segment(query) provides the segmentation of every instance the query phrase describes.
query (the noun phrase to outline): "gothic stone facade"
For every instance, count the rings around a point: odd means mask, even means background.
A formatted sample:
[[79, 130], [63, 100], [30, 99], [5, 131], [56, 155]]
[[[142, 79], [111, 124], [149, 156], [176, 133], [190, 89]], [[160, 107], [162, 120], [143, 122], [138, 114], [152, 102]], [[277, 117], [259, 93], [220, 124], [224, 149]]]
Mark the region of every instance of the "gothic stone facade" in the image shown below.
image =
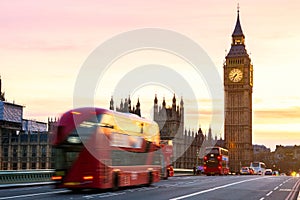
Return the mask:
[[230, 169], [234, 172], [238, 172], [241, 166], [248, 166], [253, 159], [252, 136], [252, 99], [253, 77], [253, 67], [251, 63], [251, 60], [245, 48], [245, 37], [242, 31], [239, 18], [239, 10], [238, 12], [236, 25], [232, 37], [232, 41], [231, 48], [226, 57], [226, 60], [224, 64], [224, 75], [225, 109], [224, 107], [225, 115], [225, 143], [229, 151], [230, 163]]
[[[49, 139], [50, 134], [47, 130], [47, 123], [40, 122], [31, 120], [22, 119], [22, 112], [14, 112], [17, 110], [21, 111], [24, 107], [6, 102], [0, 101], [0, 113], [3, 111], [3, 114], [0, 118], [0, 170], [9, 170], [42, 169], [49, 169], [53, 168], [53, 163], [52, 158], [53, 158], [51, 145]], [[9, 117], [5, 117], [8, 116], [4, 112], [9, 112], [10, 109], [14, 114], [15, 118]], [[4, 111], [1, 108], [8, 107]]]
[[184, 130], [184, 103], [182, 97], [179, 105], [176, 104], [176, 98], [174, 93], [171, 107], [167, 107], [165, 99], [164, 98], [161, 106], [158, 105], [158, 101], [157, 96], [155, 96], [153, 109], [154, 119], [158, 124], [160, 129], [161, 135], [161, 140], [172, 140], [173, 144], [173, 166], [176, 168], [193, 168], [194, 165], [200, 164], [200, 160], [198, 163], [199, 155], [199, 150], [204, 139], [204, 137], [201, 129], [197, 132]]
[[128, 113], [137, 114], [135, 115], [141, 116], [141, 112], [139, 99], [138, 98], [137, 103], [135, 107], [133, 106], [131, 106], [131, 100], [129, 95], [128, 100], [126, 97], [124, 103], [122, 98], [121, 101], [120, 106], [115, 108], [114, 103], [113, 97], [111, 97], [110, 104], [110, 105], [109, 109], [111, 110], [115, 110], [119, 112]]

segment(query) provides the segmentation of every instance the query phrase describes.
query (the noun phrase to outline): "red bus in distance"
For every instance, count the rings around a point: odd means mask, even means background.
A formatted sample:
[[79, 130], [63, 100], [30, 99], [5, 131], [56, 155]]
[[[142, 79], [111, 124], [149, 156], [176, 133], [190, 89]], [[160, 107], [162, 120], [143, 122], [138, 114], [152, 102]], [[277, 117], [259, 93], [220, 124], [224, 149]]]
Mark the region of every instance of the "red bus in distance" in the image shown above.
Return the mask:
[[228, 175], [229, 173], [229, 163], [228, 150], [224, 148], [220, 147], [208, 147], [205, 149], [204, 164], [204, 173], [207, 175], [216, 175], [214, 174], [223, 175]]
[[161, 172], [163, 167], [162, 162], [167, 158], [166, 164], [169, 164], [169, 154], [161, 150], [159, 128], [156, 122], [145, 119], [133, 114], [121, 113], [100, 108], [91, 108], [80, 108], [68, 111], [62, 115], [58, 123], [57, 128], [52, 138], [53, 149], [55, 152], [55, 173], [51, 180], [56, 181], [56, 188], [67, 188], [73, 190], [88, 188], [95, 188], [102, 189], [111, 188], [116, 189], [120, 187], [138, 185], [149, 185], [160, 180]]

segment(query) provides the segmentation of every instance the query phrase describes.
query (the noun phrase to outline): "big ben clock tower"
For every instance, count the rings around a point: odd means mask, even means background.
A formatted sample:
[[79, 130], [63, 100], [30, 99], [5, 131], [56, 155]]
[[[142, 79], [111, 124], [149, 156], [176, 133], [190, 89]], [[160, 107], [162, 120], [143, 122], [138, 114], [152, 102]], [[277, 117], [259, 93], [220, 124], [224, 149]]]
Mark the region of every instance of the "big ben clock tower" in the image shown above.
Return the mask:
[[230, 170], [234, 172], [238, 172], [241, 166], [249, 166], [253, 158], [252, 137], [252, 100], [253, 78], [253, 67], [251, 63], [251, 60], [245, 48], [245, 37], [242, 31], [239, 16], [239, 9], [238, 7], [236, 24], [232, 36], [232, 42], [230, 50], [226, 57], [226, 61], [224, 63], [224, 88], [225, 100], [224, 109], [225, 123], [224, 127], [225, 137], [225, 144], [229, 151], [229, 156]]

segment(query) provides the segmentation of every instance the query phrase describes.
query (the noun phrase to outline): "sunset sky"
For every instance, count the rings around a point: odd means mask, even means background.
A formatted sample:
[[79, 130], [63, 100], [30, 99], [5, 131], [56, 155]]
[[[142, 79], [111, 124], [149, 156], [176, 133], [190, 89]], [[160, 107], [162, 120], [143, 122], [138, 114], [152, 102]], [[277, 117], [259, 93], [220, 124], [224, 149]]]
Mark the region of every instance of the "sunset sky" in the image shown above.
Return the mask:
[[[230, 49], [231, 37], [236, 21], [237, 13], [237, 2], [240, 6], [240, 16], [241, 24], [246, 40], [246, 48], [251, 57], [254, 69], [253, 108], [253, 144], [263, 144], [274, 150], [276, 145], [300, 145], [300, 61], [299, 57], [300, 47], [300, 28], [299, 24], [300, 14], [300, 4], [299, 0], [229, 1], [217, 0], [213, 1], [197, 0], [188, 0], [116, 1], [92, 0], [88, 1], [56, 0], [47, 1], [27, 0], [9, 0], [0, 2], [0, 56], [0, 73], [2, 80], [2, 89], [8, 102], [14, 102], [25, 106], [24, 117], [46, 122], [48, 117], [57, 117], [63, 112], [72, 108], [73, 104], [73, 95], [75, 82], [82, 65], [93, 50], [102, 43], [114, 36], [130, 30], [153, 27], [175, 31], [193, 40], [204, 49], [216, 67], [222, 79], [223, 76], [223, 64], [225, 57], [225, 51]], [[188, 64], [166, 53], [154, 51], [150, 52], [142, 51], [122, 57], [112, 65], [112, 73], [115, 77], [111, 80], [113, 85], [129, 70], [134, 66], [153, 64], [153, 58], [156, 64], [173, 66], [183, 73], [187, 72]], [[108, 108], [111, 95], [115, 97], [116, 103], [131, 94], [134, 105], [139, 96], [142, 106], [142, 111], [145, 116], [149, 116], [155, 93], [157, 92], [160, 104], [164, 95], [170, 105], [173, 92], [155, 87], [133, 88], [118, 95], [113, 94], [113, 88], [108, 87], [102, 94], [95, 93], [96, 106]], [[206, 88], [200, 84], [195, 87], [204, 92], [197, 93], [200, 114], [203, 118], [196, 124], [185, 123], [187, 128], [196, 129], [200, 126], [206, 133], [210, 124], [211, 100]], [[213, 134], [224, 137], [222, 131]], [[179, 100], [184, 92], [176, 95]], [[187, 104], [190, 99], [184, 99]]]

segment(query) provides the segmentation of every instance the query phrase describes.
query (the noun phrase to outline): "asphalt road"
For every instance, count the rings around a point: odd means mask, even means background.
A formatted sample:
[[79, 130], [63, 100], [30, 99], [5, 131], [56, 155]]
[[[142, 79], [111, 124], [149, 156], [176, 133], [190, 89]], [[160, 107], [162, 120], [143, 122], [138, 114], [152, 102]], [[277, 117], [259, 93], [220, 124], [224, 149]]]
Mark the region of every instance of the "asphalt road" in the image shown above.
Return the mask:
[[181, 177], [172, 177], [167, 180], [163, 180], [148, 187], [140, 187], [124, 188], [117, 191], [85, 191], [78, 193], [73, 193], [64, 189], [53, 189], [53, 187], [49, 185], [45, 186], [37, 186], [17, 188], [8, 188], [0, 190], [0, 200], [5, 199], [28, 199], [32, 200], [37, 199], [70, 199], [74, 200], [78, 199], [95, 200], [93, 199], [118, 200], [130, 199], [153, 200], [167, 199], [174, 200], [184, 199], [223, 200], [239, 200], [243, 199], [250, 200], [290, 200], [297, 199], [299, 191], [300, 182], [300, 178], [285, 176], [200, 176], [183, 176]]

